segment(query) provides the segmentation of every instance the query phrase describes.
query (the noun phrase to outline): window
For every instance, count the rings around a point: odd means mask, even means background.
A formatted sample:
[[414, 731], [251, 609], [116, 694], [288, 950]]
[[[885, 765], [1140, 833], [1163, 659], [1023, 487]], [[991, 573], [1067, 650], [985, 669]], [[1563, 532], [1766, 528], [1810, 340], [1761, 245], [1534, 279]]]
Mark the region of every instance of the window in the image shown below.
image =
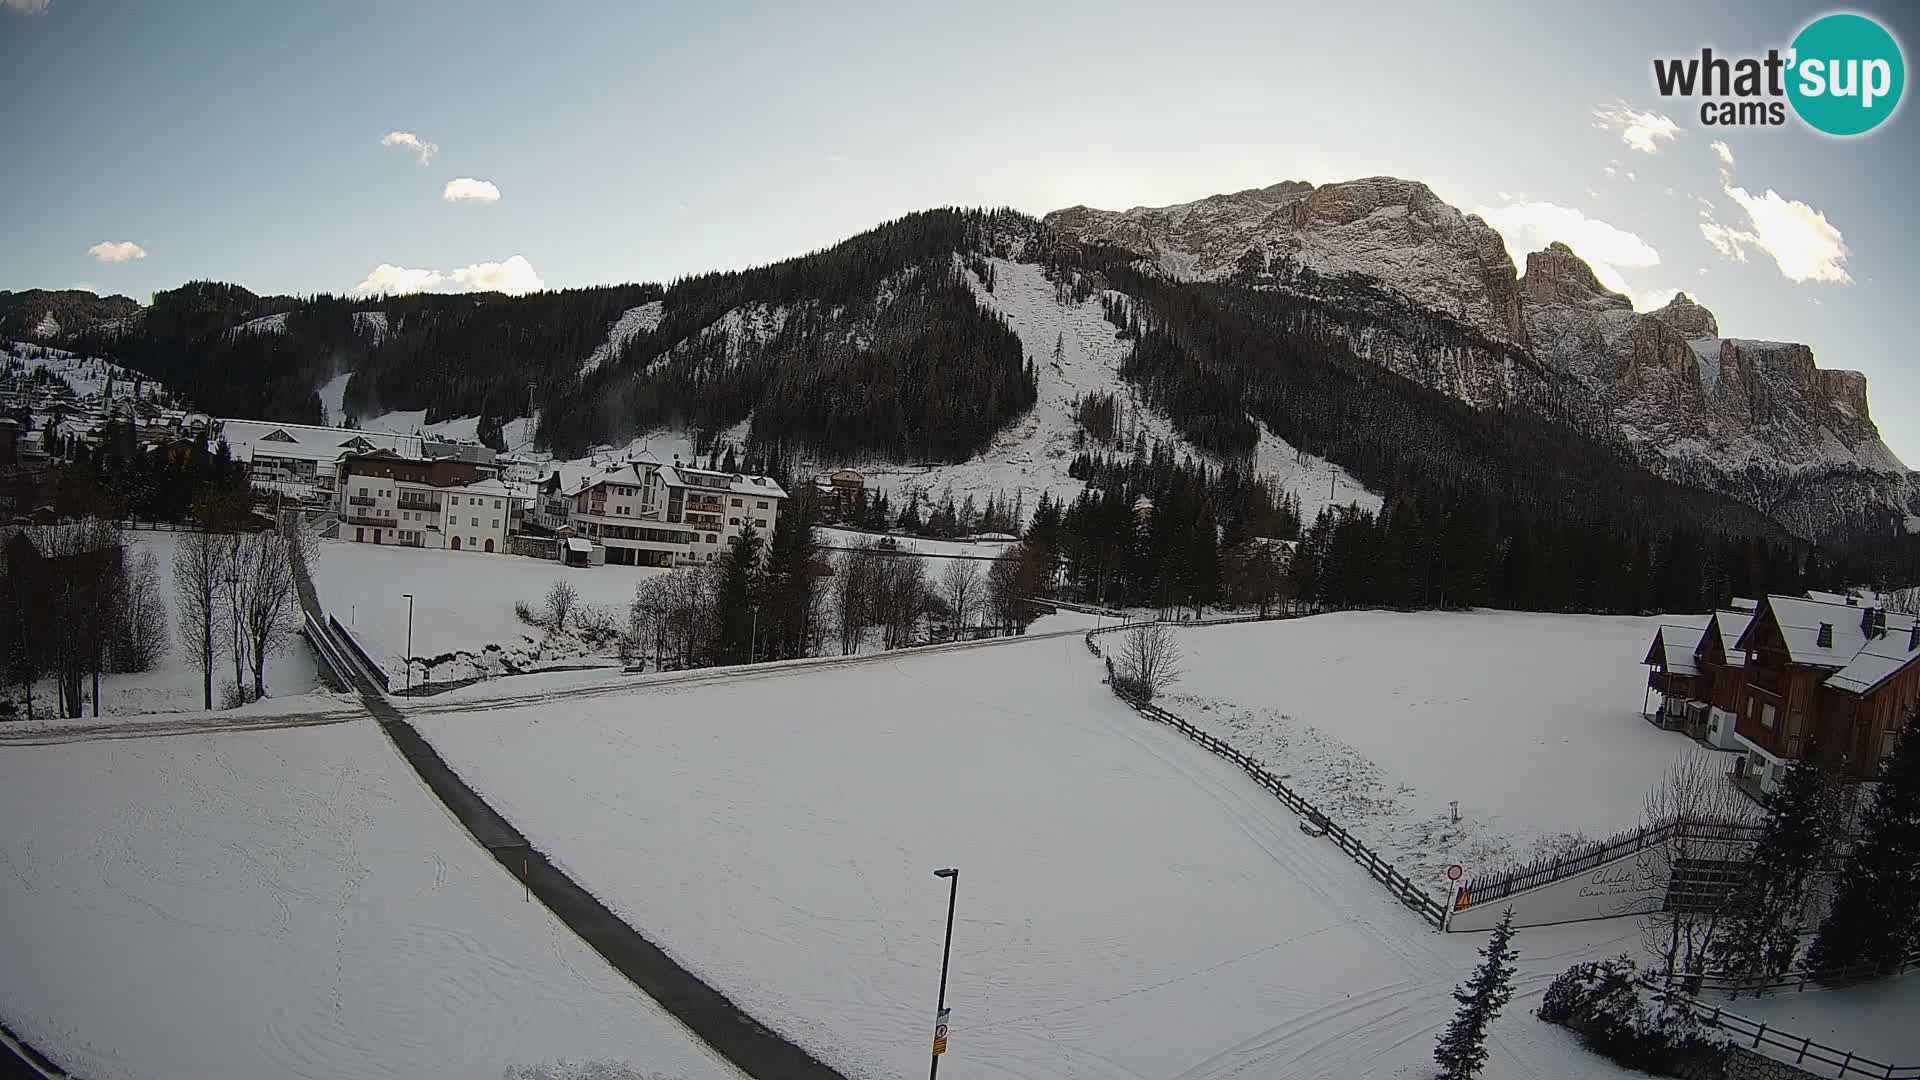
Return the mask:
[[364, 485], [358, 488], [358, 494], [363, 497], [367, 495], [367, 489]]
[[740, 519], [737, 517], [729, 517], [729, 526], [740, 526]]
[[717, 542], [717, 538], [715, 534], [708, 533], [705, 537], [705, 542], [709, 544], [713, 544]]
[[766, 519], [763, 518], [759, 519], [755, 519], [754, 525], [758, 528], [764, 529], [767, 527], [767, 523]]
[[493, 509], [497, 510], [501, 508], [501, 501], [498, 499], [493, 499]]
[[732, 498], [730, 505], [737, 508], [742, 506], [742, 500], [738, 498]]
[[479, 518], [477, 516], [470, 518], [470, 524], [474, 527], [478, 527], [479, 522]]
[[449, 500], [451, 505], [459, 505], [459, 496], [450, 496]]
[[1768, 704], [1762, 706], [1761, 713], [1761, 722], [1763, 727], [1770, 729], [1774, 727], [1776, 714], [1774, 705]]
[[498, 529], [500, 524], [499, 519], [496, 518], [491, 520], [491, 528]]
[[758, 509], [764, 510], [768, 508], [768, 503], [763, 500], [757, 502], [756, 507]]

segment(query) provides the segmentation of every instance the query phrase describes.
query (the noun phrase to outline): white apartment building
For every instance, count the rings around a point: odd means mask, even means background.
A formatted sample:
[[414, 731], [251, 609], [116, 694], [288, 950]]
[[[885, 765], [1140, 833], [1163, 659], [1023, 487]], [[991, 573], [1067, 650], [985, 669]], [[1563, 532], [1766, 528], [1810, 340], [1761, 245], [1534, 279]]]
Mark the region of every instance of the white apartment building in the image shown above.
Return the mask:
[[680, 566], [712, 563], [750, 523], [766, 541], [772, 539], [787, 492], [769, 477], [726, 473], [641, 460], [620, 463], [583, 476], [556, 470], [542, 486], [538, 513], [543, 524], [565, 513], [565, 524], [577, 534], [603, 546], [607, 562], [619, 565]]
[[507, 538], [519, 529], [518, 499], [507, 485], [472, 462], [447, 459], [431, 460], [406, 459], [385, 450], [347, 456], [337, 464], [338, 510], [341, 516], [340, 537], [357, 542], [490, 553], [507, 551]]

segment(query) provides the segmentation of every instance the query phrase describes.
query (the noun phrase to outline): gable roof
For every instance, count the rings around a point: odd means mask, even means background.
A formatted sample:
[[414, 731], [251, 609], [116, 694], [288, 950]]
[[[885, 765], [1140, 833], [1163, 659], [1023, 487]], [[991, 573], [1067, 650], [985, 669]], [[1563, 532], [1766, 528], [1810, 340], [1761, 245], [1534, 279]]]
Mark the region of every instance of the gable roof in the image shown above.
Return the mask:
[[421, 437], [312, 425], [282, 424], [236, 418], [218, 420], [219, 438], [224, 439], [236, 461], [249, 462], [262, 444], [269, 456], [331, 462], [351, 450], [385, 449], [410, 458], [425, 457]]
[[1894, 630], [1890, 619], [1888, 633], [1872, 638], [1847, 665], [1829, 677], [1824, 685], [1853, 694], [1866, 694], [1920, 659], [1920, 648], [1908, 648], [1915, 638], [1911, 628], [1898, 632]]
[[1699, 671], [1695, 659], [1695, 653], [1705, 632], [1703, 628], [1674, 624], [1661, 624], [1657, 630], [1644, 664], [1658, 664], [1669, 674], [1697, 675]]
[[[1746, 654], [1736, 646], [1757, 613], [1753, 610], [1723, 610], [1715, 611], [1708, 624], [1707, 634], [1716, 636], [1726, 665], [1732, 667], [1744, 667]], [[1703, 637], [1703, 647], [1707, 638]]]
[[[1838, 670], [1849, 665], [1869, 643], [1863, 624], [1863, 615], [1874, 608], [1804, 598], [1768, 595], [1760, 612], [1739, 639], [1741, 647], [1763, 621], [1770, 618], [1778, 627], [1792, 663]], [[1914, 624], [1914, 617], [1886, 614], [1886, 636], [1905, 636]], [[1821, 624], [1832, 626], [1829, 644], [1819, 644]]]

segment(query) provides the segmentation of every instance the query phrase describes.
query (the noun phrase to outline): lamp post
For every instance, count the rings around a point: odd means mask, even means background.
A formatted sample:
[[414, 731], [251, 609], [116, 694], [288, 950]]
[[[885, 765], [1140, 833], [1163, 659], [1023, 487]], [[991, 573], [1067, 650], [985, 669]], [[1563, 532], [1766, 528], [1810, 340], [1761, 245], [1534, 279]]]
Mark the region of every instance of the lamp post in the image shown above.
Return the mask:
[[414, 595], [410, 593], [403, 594], [408, 604], [408, 615], [406, 653], [407, 693], [411, 695], [413, 657], [412, 652], [412, 634]]
[[950, 884], [949, 901], [936, 1018], [936, 1028], [929, 1076], [931, 1080], [936, 1080], [939, 1060], [945, 1051], [947, 1010], [945, 1004], [945, 997], [951, 948], [958, 875], [958, 868], [944, 868], [934, 871], [935, 877], [948, 879]]

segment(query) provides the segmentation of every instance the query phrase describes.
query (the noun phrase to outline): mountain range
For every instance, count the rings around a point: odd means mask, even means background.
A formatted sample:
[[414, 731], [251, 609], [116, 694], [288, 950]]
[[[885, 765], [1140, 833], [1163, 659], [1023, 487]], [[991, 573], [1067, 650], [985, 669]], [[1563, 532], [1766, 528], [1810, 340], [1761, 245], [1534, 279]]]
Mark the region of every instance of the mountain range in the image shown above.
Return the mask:
[[1656, 312], [1638, 312], [1562, 243], [1513, 262], [1499, 233], [1414, 181], [1380, 177], [1316, 186], [1296, 181], [1159, 208], [1057, 210], [1038, 220], [1012, 212], [932, 211], [885, 224], [822, 252], [751, 270], [700, 275], [675, 282], [526, 295], [413, 296], [376, 299], [258, 297], [237, 286], [197, 283], [156, 295], [151, 306], [71, 292], [0, 293], [0, 334], [111, 356], [220, 412], [305, 422], [411, 411], [426, 425], [468, 416], [495, 438], [505, 422], [539, 409], [538, 441], [562, 457], [668, 430], [691, 431], [695, 447], [726, 437], [818, 463], [852, 463], [968, 490], [1020, 485], [1069, 494], [1068, 462], [1087, 445], [1081, 409], [1088, 401], [1117, 402], [1130, 434], [1273, 474], [1307, 500], [1380, 504], [1385, 464], [1361, 468], [1363, 438], [1328, 429], [1300, 411], [1349, 407], [1325, 387], [1301, 390], [1309, 354], [1382, 369], [1420, 389], [1421, 397], [1366, 378], [1396, 418], [1437, 411], [1445, 398], [1469, 408], [1442, 423], [1461, 441], [1475, 424], [1547, 424], [1664, 480], [1735, 499], [1803, 538], [1905, 523], [1914, 489], [1907, 469], [1879, 440], [1859, 372], [1818, 369], [1807, 346], [1723, 336], [1714, 315], [1682, 294]]

